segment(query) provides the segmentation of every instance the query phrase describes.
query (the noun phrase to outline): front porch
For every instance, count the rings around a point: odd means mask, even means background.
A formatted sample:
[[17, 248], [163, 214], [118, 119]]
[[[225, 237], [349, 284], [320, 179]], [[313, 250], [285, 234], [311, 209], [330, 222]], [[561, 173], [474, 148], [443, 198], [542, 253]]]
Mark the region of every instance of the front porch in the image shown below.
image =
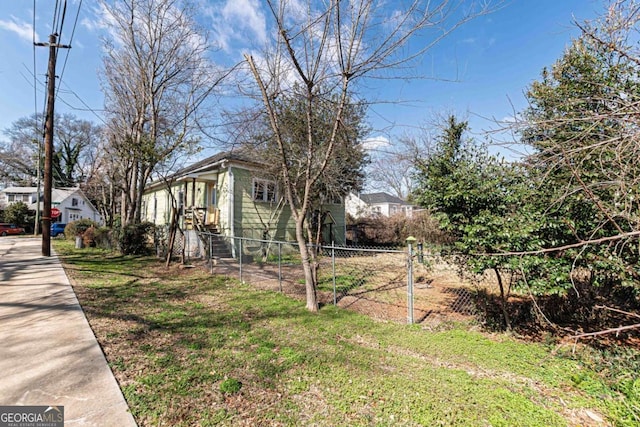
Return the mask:
[[178, 197], [178, 202], [181, 215], [181, 219], [180, 223], [183, 230], [189, 230], [204, 231], [217, 234], [221, 232], [220, 221], [220, 210], [218, 206], [218, 197], [217, 180], [204, 178], [200, 176], [187, 176], [180, 179], [182, 185]]
[[183, 230], [189, 230], [206, 231], [211, 233], [220, 234], [220, 210], [217, 208], [207, 207], [191, 206], [184, 209], [183, 220]]

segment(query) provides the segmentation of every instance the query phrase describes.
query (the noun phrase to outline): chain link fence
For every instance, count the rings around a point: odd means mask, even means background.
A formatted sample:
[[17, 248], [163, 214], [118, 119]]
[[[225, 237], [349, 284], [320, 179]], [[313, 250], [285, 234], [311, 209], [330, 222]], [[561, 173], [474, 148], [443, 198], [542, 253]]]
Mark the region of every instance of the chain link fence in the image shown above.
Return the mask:
[[[480, 295], [478, 283], [473, 284], [461, 279], [455, 268], [446, 263], [439, 254], [426, 251], [419, 245], [396, 248], [354, 247], [328, 245], [317, 247], [317, 295], [320, 305], [333, 304], [343, 308], [359, 312], [381, 320], [422, 324], [429, 326], [454, 321], [473, 321], [479, 313]], [[212, 274], [222, 274], [237, 278], [258, 288], [280, 292], [304, 300], [306, 294], [304, 276], [298, 244], [294, 242], [288, 242], [243, 238], [230, 238], [210, 233], [198, 232], [199, 248], [190, 251], [205, 260]]]
[[[513, 323], [526, 326], [525, 333], [538, 333], [545, 328], [557, 328], [561, 322], [574, 322], [574, 318], [583, 323], [588, 321], [593, 330], [610, 328], [624, 321], [611, 316], [628, 312], [612, 309], [602, 313], [607, 308], [598, 305], [602, 299], [594, 288], [579, 289], [583, 299], [554, 296], [535, 296], [528, 290], [512, 288], [515, 277], [507, 278], [504, 288], [509, 302], [502, 301], [496, 273], [490, 270], [479, 276], [460, 269], [461, 261], [447, 262], [454, 255], [444, 256], [437, 250], [424, 248], [419, 244], [405, 247], [393, 248], [327, 245], [316, 248], [317, 299], [321, 305], [333, 304], [342, 308], [359, 312], [380, 320], [419, 324], [425, 327], [432, 327], [451, 322], [476, 323], [501, 330], [505, 325], [505, 309]], [[280, 292], [304, 301], [306, 297], [304, 274], [298, 244], [293, 242], [253, 239], [244, 237], [230, 238], [217, 234], [190, 230], [178, 233], [172, 254], [187, 262], [204, 262], [211, 273], [233, 277], [261, 289]], [[158, 229], [155, 240], [158, 256], [166, 256], [168, 249], [168, 230]], [[584, 298], [594, 302], [584, 307]]]

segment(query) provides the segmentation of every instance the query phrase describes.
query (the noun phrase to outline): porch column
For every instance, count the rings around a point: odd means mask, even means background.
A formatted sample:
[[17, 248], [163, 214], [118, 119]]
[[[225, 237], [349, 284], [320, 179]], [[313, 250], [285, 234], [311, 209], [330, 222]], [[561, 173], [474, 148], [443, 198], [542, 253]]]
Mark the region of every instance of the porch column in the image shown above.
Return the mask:
[[192, 208], [195, 207], [195, 202], [196, 184], [196, 177], [192, 178], [192, 189], [191, 202], [191, 206]]

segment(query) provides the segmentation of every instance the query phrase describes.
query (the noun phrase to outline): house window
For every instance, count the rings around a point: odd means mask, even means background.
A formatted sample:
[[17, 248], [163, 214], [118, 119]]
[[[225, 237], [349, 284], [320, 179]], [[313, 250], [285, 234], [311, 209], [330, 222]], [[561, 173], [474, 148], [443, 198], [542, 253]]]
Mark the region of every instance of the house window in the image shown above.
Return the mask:
[[72, 206], [74, 207], [78, 206], [78, 199], [74, 198], [72, 198]]
[[212, 206], [216, 206], [217, 202], [217, 195], [216, 188], [214, 187], [212, 187], [210, 193], [210, 203], [208, 203]]
[[185, 198], [185, 194], [183, 190], [180, 190], [178, 194], [178, 208], [181, 209], [183, 208]]
[[253, 184], [253, 200], [260, 202], [275, 202], [276, 198], [276, 182], [262, 179], [254, 179]]
[[8, 202], [21, 202], [30, 203], [31, 199], [31, 195], [29, 194], [18, 194], [12, 193], [14, 194], [8, 194], [7, 197]]
[[156, 222], [157, 216], [157, 208], [158, 202], [156, 196], [154, 195], [153, 213], [153, 222]]

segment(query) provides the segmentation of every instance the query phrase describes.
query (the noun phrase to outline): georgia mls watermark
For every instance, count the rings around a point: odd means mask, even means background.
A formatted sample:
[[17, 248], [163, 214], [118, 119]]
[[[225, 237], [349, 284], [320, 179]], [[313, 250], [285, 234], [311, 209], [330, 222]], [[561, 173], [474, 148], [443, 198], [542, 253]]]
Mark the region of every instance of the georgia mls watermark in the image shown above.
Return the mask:
[[64, 406], [0, 406], [0, 427], [64, 427]]

